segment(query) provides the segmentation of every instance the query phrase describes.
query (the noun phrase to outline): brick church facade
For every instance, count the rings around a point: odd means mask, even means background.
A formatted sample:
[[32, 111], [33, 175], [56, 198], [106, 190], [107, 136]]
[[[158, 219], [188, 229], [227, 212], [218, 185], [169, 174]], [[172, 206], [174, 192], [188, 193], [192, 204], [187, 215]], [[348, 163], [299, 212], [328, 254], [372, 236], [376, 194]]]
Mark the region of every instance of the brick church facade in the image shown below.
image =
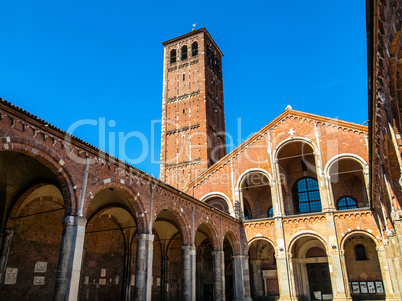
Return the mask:
[[402, 4], [400, 0], [367, 0], [369, 127], [294, 110], [290, 107], [230, 153], [226, 153], [221, 51], [207, 30], [203, 28], [164, 42], [164, 57], [161, 158], [161, 180], [157, 179], [77, 138], [4, 100], [0, 100], [0, 219], [0, 300], [289, 300], [402, 300], [402, 158], [401, 122], [402, 90]]

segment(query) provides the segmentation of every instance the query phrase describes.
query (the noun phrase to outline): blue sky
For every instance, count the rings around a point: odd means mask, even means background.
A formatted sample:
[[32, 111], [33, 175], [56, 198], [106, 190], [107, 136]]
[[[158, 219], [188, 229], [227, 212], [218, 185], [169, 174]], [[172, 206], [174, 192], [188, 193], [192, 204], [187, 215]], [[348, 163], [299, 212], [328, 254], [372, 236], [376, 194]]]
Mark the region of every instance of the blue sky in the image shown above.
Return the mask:
[[[235, 139], [236, 145], [283, 112], [287, 104], [287, 98], [294, 109], [362, 124], [367, 120], [367, 88], [365, 6], [364, 0], [254, 1], [183, 1], [83, 0], [79, 1], [3, 0], [0, 4], [2, 14], [0, 58], [0, 96], [64, 130], [75, 128], [73, 134], [86, 141], [116, 155], [124, 153], [135, 166], [155, 176], [159, 176], [160, 121], [162, 105], [163, 49], [161, 42], [189, 32], [195, 22], [197, 28], [206, 27], [223, 52], [223, 70], [226, 128]], [[99, 134], [99, 127], [105, 123], [105, 141]], [[120, 151], [116, 145], [122, 140], [126, 140], [125, 149]]]

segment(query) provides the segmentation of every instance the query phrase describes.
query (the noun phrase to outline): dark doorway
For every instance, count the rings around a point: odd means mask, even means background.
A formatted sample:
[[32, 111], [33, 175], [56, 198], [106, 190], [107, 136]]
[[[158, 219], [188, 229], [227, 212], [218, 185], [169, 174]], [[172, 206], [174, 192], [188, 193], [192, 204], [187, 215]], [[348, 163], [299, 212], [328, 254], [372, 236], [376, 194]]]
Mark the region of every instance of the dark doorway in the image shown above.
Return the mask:
[[315, 263], [313, 264], [306, 264], [308, 275], [310, 291], [311, 300], [332, 300], [332, 289], [330, 276], [328, 263]]
[[207, 301], [213, 301], [213, 285], [211, 284], [204, 284], [204, 300]]

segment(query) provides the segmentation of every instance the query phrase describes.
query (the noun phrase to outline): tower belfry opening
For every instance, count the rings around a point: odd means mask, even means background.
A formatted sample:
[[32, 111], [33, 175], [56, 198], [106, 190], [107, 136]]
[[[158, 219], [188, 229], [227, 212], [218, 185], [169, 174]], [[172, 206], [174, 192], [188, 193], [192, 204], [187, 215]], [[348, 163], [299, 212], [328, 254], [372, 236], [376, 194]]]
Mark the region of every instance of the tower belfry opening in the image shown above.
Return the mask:
[[186, 184], [196, 177], [202, 172], [226, 155], [226, 145], [222, 72], [222, 58], [223, 54], [206, 29], [202, 28], [162, 43], [164, 47], [164, 69], [163, 92], [161, 154], [161, 179], [171, 185], [179, 189], [184, 189]]

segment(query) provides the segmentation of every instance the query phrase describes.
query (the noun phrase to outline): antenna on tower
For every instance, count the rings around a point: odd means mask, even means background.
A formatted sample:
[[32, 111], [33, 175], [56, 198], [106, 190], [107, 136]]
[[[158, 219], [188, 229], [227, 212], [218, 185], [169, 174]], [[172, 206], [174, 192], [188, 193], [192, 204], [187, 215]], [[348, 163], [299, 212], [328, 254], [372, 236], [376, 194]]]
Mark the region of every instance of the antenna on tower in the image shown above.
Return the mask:
[[193, 28], [192, 27], [192, 31], [196, 31], [195, 30], [196, 23], [192, 24]]

